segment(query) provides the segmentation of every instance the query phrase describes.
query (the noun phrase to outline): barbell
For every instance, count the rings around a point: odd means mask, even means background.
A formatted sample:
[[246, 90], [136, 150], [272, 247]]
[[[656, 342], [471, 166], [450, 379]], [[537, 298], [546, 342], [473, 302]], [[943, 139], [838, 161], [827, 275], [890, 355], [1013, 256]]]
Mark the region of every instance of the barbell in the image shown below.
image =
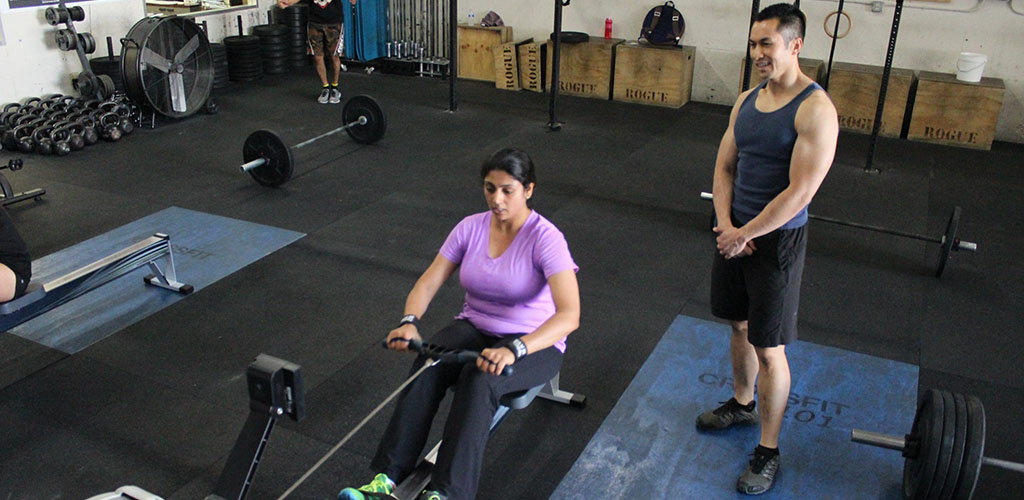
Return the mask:
[[344, 130], [356, 143], [371, 144], [382, 138], [386, 130], [386, 115], [375, 99], [366, 95], [358, 95], [348, 100], [343, 109], [343, 119], [344, 125], [290, 147], [274, 132], [269, 130], [257, 130], [248, 136], [243, 146], [243, 158], [244, 164], [240, 167], [243, 172], [248, 172], [258, 183], [268, 186], [280, 186], [292, 177], [294, 163], [292, 151], [306, 146], [326, 137], [336, 134]]
[[[941, 277], [952, 252], [961, 250], [975, 252], [978, 247], [977, 243], [962, 240], [957, 236], [962, 210], [960, 206], [954, 206], [947, 223], [946, 228], [942, 235], [936, 237], [866, 224], [842, 220], [808, 213], [808, 218], [813, 220], [903, 237], [939, 244], [935, 277]], [[713, 193], [701, 192], [701, 200], [713, 201]], [[712, 208], [712, 225], [714, 226], [715, 213]]]
[[1024, 464], [984, 456], [986, 420], [983, 405], [977, 397], [932, 389], [925, 393], [917, 409], [910, 433], [903, 438], [859, 429], [851, 429], [851, 438], [853, 442], [901, 451], [905, 459], [902, 485], [904, 499], [968, 500], [973, 496], [982, 464], [1024, 473]]

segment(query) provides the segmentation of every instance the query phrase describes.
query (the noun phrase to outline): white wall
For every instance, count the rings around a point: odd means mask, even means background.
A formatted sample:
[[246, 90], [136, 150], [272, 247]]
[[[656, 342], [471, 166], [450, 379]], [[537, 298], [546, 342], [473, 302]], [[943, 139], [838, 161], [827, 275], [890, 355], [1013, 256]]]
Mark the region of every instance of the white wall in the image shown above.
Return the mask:
[[[984, 0], [975, 12], [965, 13], [924, 9], [972, 9], [978, 0], [952, 0], [948, 5], [909, 0], [904, 6], [893, 67], [954, 73], [959, 51], [987, 53], [989, 60], [983, 76], [1003, 79], [1007, 88], [996, 134], [996, 140], [1024, 143], [1024, 16], [1013, 14], [1006, 0]], [[737, 96], [740, 69], [747, 32], [751, 2], [747, 0], [676, 0], [675, 4], [684, 16], [686, 27], [683, 43], [697, 47], [692, 96], [694, 101], [732, 104]], [[872, 13], [866, 1], [846, 0], [844, 9], [854, 21], [851, 33], [837, 43], [835, 61], [879, 65], [884, 64], [893, 15], [895, 0], [885, 0], [883, 13]], [[563, 12], [563, 30], [585, 31], [593, 36], [603, 36], [605, 17], [613, 18], [613, 37], [635, 39], [647, 11], [659, 0], [574, 0]], [[478, 21], [489, 10], [495, 10], [514, 31], [516, 40], [532, 37], [543, 40], [552, 32], [554, 2], [550, 0], [518, 0], [514, 2], [489, 0], [459, 0], [460, 19], [464, 19], [472, 8]], [[822, 30], [825, 16], [837, 8], [838, 0], [802, 0], [801, 5], [809, 19], [804, 56], [827, 61], [831, 41]], [[1013, 0], [1016, 10], [1024, 13], [1024, 0]], [[762, 7], [776, 2], [761, 0]]]
[[[996, 135], [997, 140], [1024, 143], [1024, 17], [1010, 11], [1007, 0], [983, 0], [976, 12], [964, 13], [921, 9], [971, 9], [978, 0], [953, 0], [948, 4], [935, 4], [910, 0], [904, 8], [894, 63], [895, 67], [954, 73], [957, 56], [962, 51], [982, 52], [990, 56], [984, 76], [1004, 79], [1007, 89]], [[687, 24], [683, 43], [697, 47], [692, 96], [695, 101], [730, 104], [735, 100], [750, 10], [750, 0], [676, 0]], [[80, 63], [74, 53], [58, 51], [52, 39], [53, 28], [44, 21], [42, 7], [8, 10], [6, 0], [0, 0], [0, 17], [6, 42], [0, 49], [0, 103], [52, 92], [71, 93], [70, 74], [80, 71]], [[847, 0], [844, 7], [855, 23], [849, 35], [837, 43], [835, 61], [883, 65], [891, 26], [894, 0], [885, 0], [883, 13], [874, 13], [860, 0]], [[659, 0], [575, 0], [564, 11], [563, 28], [603, 37], [605, 17], [612, 17], [615, 37], [635, 39], [647, 10]], [[459, 0], [460, 18], [465, 18], [472, 9], [479, 21], [488, 10], [496, 10], [514, 31], [517, 39], [547, 37], [553, 28], [553, 0]], [[86, 20], [75, 28], [94, 33], [99, 47], [96, 55], [105, 55], [105, 36], [121, 38], [144, 13], [143, 0], [98, 0], [81, 4], [86, 10]], [[827, 60], [830, 41], [821, 28], [826, 15], [837, 7], [837, 0], [802, 0], [802, 5], [808, 17], [808, 32], [804, 56]], [[266, 10], [274, 3], [270, 0], [259, 0], [258, 8], [196, 18], [197, 22], [207, 20], [212, 42], [237, 33], [236, 15], [241, 14], [247, 34], [252, 25], [266, 22]], [[1018, 11], [1024, 11], [1024, 0], [1013, 0]], [[773, 0], [762, 0], [764, 6]]]

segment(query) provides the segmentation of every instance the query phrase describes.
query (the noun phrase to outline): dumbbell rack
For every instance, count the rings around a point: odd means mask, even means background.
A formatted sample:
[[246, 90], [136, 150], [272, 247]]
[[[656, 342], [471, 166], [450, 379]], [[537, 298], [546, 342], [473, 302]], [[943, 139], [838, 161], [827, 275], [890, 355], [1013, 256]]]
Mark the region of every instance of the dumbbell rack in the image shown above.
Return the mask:
[[96, 46], [95, 38], [88, 32], [78, 33], [73, 23], [85, 20], [85, 11], [81, 6], [66, 7], [64, 0], [60, 0], [58, 7], [48, 7], [45, 11], [45, 18], [50, 26], [57, 26], [63, 23], [66, 27], [55, 30], [55, 40], [59, 49], [63, 51], [76, 51], [83, 69], [72, 81], [73, 87], [85, 98], [96, 98], [102, 101], [111, 95], [115, 90], [113, 80], [107, 75], [96, 75], [93, 71], [86, 55], [95, 52]]

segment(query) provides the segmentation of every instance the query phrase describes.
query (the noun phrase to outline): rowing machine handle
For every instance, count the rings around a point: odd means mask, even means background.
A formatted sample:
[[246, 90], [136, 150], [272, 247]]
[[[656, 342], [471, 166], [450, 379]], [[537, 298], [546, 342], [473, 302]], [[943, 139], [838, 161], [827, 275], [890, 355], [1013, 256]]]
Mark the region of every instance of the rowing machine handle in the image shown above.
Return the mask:
[[[404, 341], [409, 342], [409, 348], [432, 359], [438, 360], [444, 363], [464, 363], [475, 362], [477, 358], [481, 357], [480, 353], [472, 350], [454, 349], [447, 348], [433, 344], [425, 344], [421, 341], [416, 339], [409, 340], [398, 338], [394, 338], [389, 342]], [[511, 376], [514, 372], [513, 366], [505, 366], [500, 376]], [[384, 348], [388, 347], [389, 340], [385, 340], [381, 342]]]

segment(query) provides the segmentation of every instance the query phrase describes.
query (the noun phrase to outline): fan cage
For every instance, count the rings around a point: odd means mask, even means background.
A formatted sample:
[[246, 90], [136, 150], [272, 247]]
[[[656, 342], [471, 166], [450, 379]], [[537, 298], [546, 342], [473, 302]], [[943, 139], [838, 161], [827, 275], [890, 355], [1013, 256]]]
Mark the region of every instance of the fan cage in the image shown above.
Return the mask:
[[[213, 60], [209, 42], [204, 32], [190, 19], [173, 16], [144, 18], [136, 23], [123, 41], [121, 61], [126, 93], [131, 100], [144, 107], [150, 108], [164, 116], [179, 118], [188, 116], [201, 109], [211, 93], [214, 77]], [[175, 109], [169, 74], [144, 61], [144, 52], [148, 50], [169, 61], [174, 61], [176, 55], [196, 36], [198, 40], [198, 47], [176, 67], [181, 75], [184, 94], [184, 109]]]

